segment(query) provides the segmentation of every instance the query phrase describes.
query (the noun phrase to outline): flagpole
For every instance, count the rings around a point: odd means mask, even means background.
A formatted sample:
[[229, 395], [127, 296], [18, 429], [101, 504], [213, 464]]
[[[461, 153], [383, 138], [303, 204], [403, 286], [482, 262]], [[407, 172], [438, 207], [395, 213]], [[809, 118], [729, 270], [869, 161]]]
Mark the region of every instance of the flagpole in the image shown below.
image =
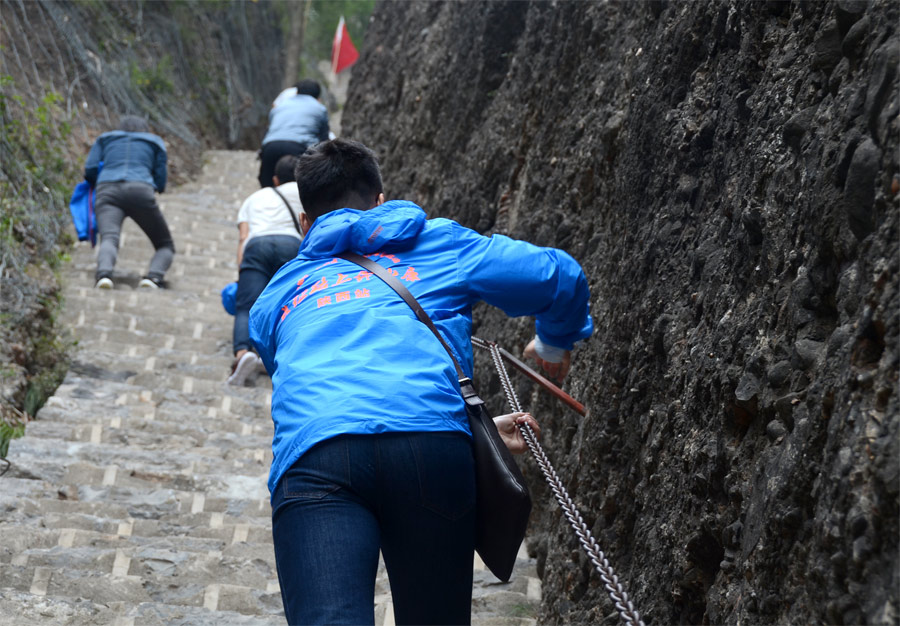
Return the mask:
[[341, 14], [333, 43], [332, 52], [331, 67], [333, 75], [336, 80], [337, 74], [336, 69], [342, 43], [342, 39], [344, 22], [344, 18]]

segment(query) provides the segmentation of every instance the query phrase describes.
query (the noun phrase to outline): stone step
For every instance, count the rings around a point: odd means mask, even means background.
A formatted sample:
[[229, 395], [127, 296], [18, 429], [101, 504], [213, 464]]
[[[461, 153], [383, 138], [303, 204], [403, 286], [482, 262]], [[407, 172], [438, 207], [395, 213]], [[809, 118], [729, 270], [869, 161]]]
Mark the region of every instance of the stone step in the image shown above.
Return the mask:
[[[281, 609], [281, 600], [276, 578], [261, 589], [240, 584], [212, 583], [194, 578], [201, 568], [184, 568], [183, 574], [165, 577], [152, 574], [153, 566], [160, 567], [159, 561], [150, 566], [131, 565], [131, 559], [121, 551], [116, 551], [111, 569], [113, 573], [78, 569], [68, 566], [64, 568], [5, 565], [0, 567], [0, 574], [7, 587], [20, 592], [61, 597], [90, 598], [94, 602], [103, 604], [126, 603], [133, 604], [157, 601], [164, 597], [167, 605], [181, 605], [217, 611], [221, 610], [253, 615], [266, 614], [278, 614]], [[130, 571], [133, 566], [140, 574], [121, 573], [126, 566]], [[210, 578], [219, 572], [209, 571]], [[210, 557], [210, 563], [214, 562], [214, 557]]]
[[[81, 406], [108, 409], [123, 405], [162, 409], [162, 404], [167, 403], [166, 408], [177, 413], [179, 409], [201, 418], [208, 414], [208, 408], [220, 407], [222, 412], [238, 415], [266, 414], [271, 400], [271, 389], [268, 385], [268, 378], [261, 375], [256, 382], [267, 386], [249, 387], [237, 387], [200, 379], [195, 380], [190, 376], [171, 376], [168, 380], [178, 383], [178, 391], [165, 387], [145, 388], [125, 382], [78, 377], [69, 372], [57, 392], [38, 413], [39, 419], [45, 410], [60, 409], [65, 412]], [[136, 415], [145, 415], [139, 410]]]
[[118, 344], [118, 348], [110, 342], [103, 342], [102, 349], [92, 350], [82, 350], [74, 355], [70, 370], [73, 374], [84, 377], [119, 380], [131, 383], [131, 377], [143, 372], [161, 372], [173, 375], [182, 375], [213, 382], [224, 382], [231, 371], [232, 357], [223, 350], [217, 350], [217, 354], [203, 357], [175, 350], [151, 352], [145, 349], [141, 355], [136, 349], [132, 355], [128, 353], [129, 346]]
[[[107, 328], [95, 327], [86, 338], [101, 343], [111, 341], [128, 345], [146, 345], [150, 347], [163, 347], [169, 350], [178, 344], [180, 350], [197, 352], [202, 354], [208, 349], [209, 341], [202, 339], [202, 332], [204, 327], [201, 323], [201, 337], [189, 335], [131, 330], [126, 327], [111, 327]], [[218, 328], [219, 333], [224, 332], [225, 328]]]
[[[202, 395], [209, 394], [219, 395], [231, 393], [235, 388], [226, 385], [227, 375], [231, 373], [230, 359], [208, 359], [194, 364], [173, 360], [169, 355], [141, 357], [137, 356], [120, 356], [113, 354], [105, 357], [100, 353], [76, 354], [70, 370], [72, 384], [84, 384], [84, 379], [92, 379], [98, 383], [105, 380], [122, 383], [135, 387], [147, 387], [153, 389], [168, 387], [185, 388]], [[256, 379], [261, 379], [267, 376], [261, 368]], [[266, 386], [266, 380], [256, 380], [261, 384], [258, 388]]]
[[0, 528], [3, 532], [5, 545], [18, 548], [12, 557], [2, 559], [12, 565], [24, 566], [31, 562], [32, 556], [51, 550], [64, 554], [66, 549], [80, 549], [84, 552], [108, 550], [122, 550], [130, 555], [145, 548], [165, 550], [180, 553], [179, 562], [191, 559], [205, 561], [212, 559], [218, 562], [236, 552], [253, 554], [252, 560], [259, 561], [258, 567], [274, 572], [274, 552], [271, 545], [271, 529], [260, 525], [242, 524], [234, 525], [228, 533], [213, 533], [213, 537], [199, 534], [187, 534], [177, 525], [169, 525], [170, 534], [137, 535], [132, 532], [133, 526], [124, 521], [118, 525], [116, 533], [107, 533], [77, 528], [45, 528], [37, 526], [39, 519], [32, 526], [0, 522]]
[[225, 313], [220, 304], [221, 314], [209, 315], [204, 312], [206, 308], [206, 303], [196, 303], [190, 312], [181, 311], [173, 317], [167, 309], [161, 309], [157, 306], [134, 311], [135, 312], [91, 310], [91, 302], [81, 305], [74, 303], [64, 318], [80, 335], [115, 329], [125, 330], [137, 335], [148, 334], [173, 335], [180, 338], [203, 339], [217, 338], [218, 333], [225, 333], [229, 338], [233, 319]]
[[[99, 377], [103, 377], [103, 370], [138, 372], [144, 370], [168, 369], [188, 372], [195, 367], [201, 371], [214, 368], [229, 370], [232, 362], [231, 342], [230, 337], [216, 339], [216, 349], [203, 354], [180, 350], [177, 345], [170, 349], [161, 347], [139, 346], [111, 341], [91, 342], [89, 338], [80, 338], [79, 349], [74, 353], [72, 371], [76, 374], [86, 376], [91, 374], [79, 369], [79, 362], [93, 366]], [[146, 360], [153, 356], [151, 363]]]
[[57, 457], [40, 459], [23, 454], [15, 460], [17, 476], [35, 476], [42, 480], [68, 485], [107, 487], [145, 491], [167, 490], [206, 494], [211, 497], [222, 497], [259, 500], [266, 497], [265, 482], [268, 476], [268, 468], [254, 458], [245, 463], [226, 463], [210, 461], [210, 457], [187, 458], [176, 467], [166, 464], [141, 464], [134, 460], [121, 463], [96, 464], [84, 461], [74, 461], [61, 466]]
[[[73, 285], [67, 292], [66, 299], [67, 309], [80, 305], [88, 307], [90, 311], [116, 311], [130, 313], [137, 313], [152, 308], [161, 308], [168, 314], [207, 312], [211, 311], [227, 315], [221, 307], [221, 298], [206, 298], [193, 291], [180, 291], [173, 289], [152, 290], [131, 288], [129, 282], [123, 282], [122, 287], [111, 290], [97, 289], [93, 287], [93, 266], [86, 267], [79, 271], [84, 274], [84, 278], [78, 277], [74, 278], [78, 286]], [[120, 277], [124, 281], [132, 281], [139, 282], [141, 276], [137, 273], [123, 272]], [[207, 307], [214, 302], [218, 303], [218, 308], [191, 309], [202, 304]]]
[[[179, 584], [179, 580], [201, 585], [224, 584], [236, 585], [269, 592], [278, 587], [274, 556], [270, 546], [263, 542], [242, 542], [256, 551], [257, 558], [236, 563], [226, 554], [233, 543], [230, 536], [222, 539], [212, 538], [209, 543], [220, 546], [204, 551], [182, 549], [180, 543], [169, 537], [133, 537], [104, 540], [105, 536], [94, 533], [90, 538], [91, 544], [80, 543], [88, 533], [77, 529], [61, 529], [59, 541], [75, 540], [74, 544], [62, 543], [51, 548], [27, 550], [16, 556], [15, 561], [4, 565], [19, 584], [18, 589], [24, 591], [29, 590], [34, 570], [41, 568], [62, 569], [73, 569], [98, 575], [111, 574], [116, 577], [139, 576], [145, 588], [154, 584], [162, 587]], [[197, 540], [195, 535], [179, 538]]]
[[224, 395], [197, 399], [203, 404], [186, 404], [171, 398], [171, 393], [155, 402], [150, 392], [138, 396], [132, 393], [106, 395], [107, 404], [98, 404], [91, 399], [72, 397], [57, 398], [52, 404], [45, 405], [38, 414], [37, 419], [55, 419], [64, 422], [95, 425], [98, 412], [109, 421], [100, 424], [107, 424], [112, 428], [130, 428], [144, 422], [176, 422], [183, 423], [198, 422], [205, 427], [243, 434], [252, 434], [262, 428], [272, 428], [266, 413], [270, 394], [264, 390], [245, 388], [235, 388], [238, 393], [242, 391], [257, 392], [256, 396]]
[[263, 456], [263, 463], [269, 463], [271, 454], [259, 455], [258, 450], [270, 451], [271, 435], [268, 425], [260, 424], [250, 426], [233, 417], [223, 417], [212, 420], [205, 427], [201, 424], [176, 421], [130, 419], [127, 428], [122, 428], [121, 421], [115, 422], [115, 427], [110, 423], [116, 418], [90, 423], [66, 423], [54, 420], [35, 420], [28, 425], [28, 439], [59, 440], [68, 443], [85, 443], [140, 447], [146, 449], [157, 448], [191, 451], [212, 445], [223, 449], [233, 458], [243, 460], [244, 454], [237, 455], [234, 451], [241, 450], [251, 451], [254, 459]]
[[[81, 598], [62, 597], [9, 590], [0, 595], [0, 615], [4, 616], [4, 626], [32, 626], [39, 623], [43, 626], [95, 626], [102, 623], [111, 626], [169, 626], [176, 624], [199, 626], [284, 626], [284, 617], [278, 613], [267, 615], [249, 615], [223, 610], [213, 610], [203, 607], [182, 606], [153, 602], [143, 602], [136, 604], [129, 602], [114, 602], [102, 604]], [[218, 594], [210, 593], [210, 600], [216, 599], [218, 604]]]
[[[77, 360], [92, 360], [99, 357], [82, 358], [81, 353], [89, 353], [118, 354], [120, 359], [155, 357], [151, 368], [164, 367], [186, 369], [197, 363], [221, 363], [223, 368], [229, 369], [232, 361], [231, 326], [226, 337], [224, 332], [209, 341], [207, 349], [201, 353], [185, 351], [177, 339], [158, 345], [153, 345], [148, 343], [120, 342], [105, 337], [101, 337], [101, 333], [85, 333], [78, 339], [79, 352], [73, 357]], [[148, 367], [145, 360], [135, 371]]]
[[[63, 383], [73, 385], [73, 389], [64, 389], [60, 395], [64, 398], [71, 395], [80, 400], [91, 399], [102, 401], [114, 396], [119, 404], [141, 402], [159, 403], [162, 399], [190, 404], [212, 406], [219, 403], [227, 396], [253, 402], [261, 402], [267, 405], [271, 391], [271, 383], [263, 370], [258, 371], [251, 387], [237, 387], [228, 385], [222, 369], [210, 368], [199, 371], [196, 376], [186, 365], [181, 372], [176, 367], [159, 369], [155, 368], [156, 359], [154, 357], [153, 370], [147, 370], [147, 363], [140, 371], [126, 370], [114, 371], [97, 368], [82, 368], [75, 364], [80, 373], [90, 373], [91, 377], [80, 377], [72, 371]], [[85, 386], [91, 382], [100, 387], [86, 394]], [[226, 368], [224, 373], [230, 373], [230, 368]]]
[[21, 441], [15, 458], [11, 460], [20, 466], [29, 467], [47, 464], [74, 467], [92, 465], [102, 469], [114, 465], [134, 476], [141, 476], [155, 483], [166, 483], [172, 480], [179, 480], [186, 472], [207, 473], [221, 477], [223, 472], [238, 475], [257, 475], [267, 467], [265, 463], [269, 442], [265, 436], [254, 437], [250, 442], [245, 442], [243, 437], [230, 433], [222, 436], [215, 435], [205, 440], [199, 447], [169, 446], [164, 443], [151, 447], [141, 445], [114, 443], [98, 441], [78, 442], [55, 438], [30, 436]]
[[144, 546], [127, 544], [119, 548], [80, 546], [28, 551], [20, 557], [21, 563], [0, 565], [0, 571], [6, 570], [9, 574], [9, 585], [21, 591], [29, 591], [32, 587], [36, 571], [43, 569], [74, 571], [92, 577], [137, 578], [145, 590], [170, 588], [189, 584], [200, 588], [220, 584], [238, 586], [267, 593], [278, 592], [277, 574], [273, 555], [267, 562], [260, 559], [237, 564], [217, 550], [206, 554], [180, 552], [172, 548], [159, 547], [151, 542]]
[[16, 521], [26, 524], [41, 523], [50, 528], [41, 516], [46, 514], [48, 521], [58, 515], [64, 524], [67, 516], [85, 516], [110, 533], [155, 536], [160, 528], [168, 532], [177, 527], [202, 527], [214, 530], [245, 525], [269, 528], [271, 523], [268, 499], [244, 499], [217, 497], [198, 492], [179, 492], [172, 490], [109, 489], [86, 486], [61, 485], [33, 479], [19, 479], [12, 477], [14, 492], [0, 494], [0, 510], [5, 510], [3, 521], [10, 524]]
[[[171, 295], [196, 301], [212, 301], [220, 296], [221, 288], [237, 279], [236, 251], [235, 243], [235, 251], [230, 253], [228, 260], [216, 260], [209, 257], [195, 257], [183, 260], [177, 253], [175, 259], [184, 263], [175, 264], [166, 275], [165, 289], [157, 290], [139, 289], [139, 283], [144, 274], [149, 263], [149, 258], [132, 262], [126, 265], [117, 265], [112, 276], [115, 287], [111, 290], [97, 289], [93, 288], [95, 267], [92, 263], [76, 269], [72, 277], [81, 286], [72, 294], [72, 298], [97, 299], [104, 303], [136, 295], [145, 300], [148, 306], [158, 305], [162, 297]], [[88, 293], [96, 294], [89, 297]]]
[[[130, 516], [126, 507], [105, 502], [81, 502], [77, 500], [60, 500], [55, 498], [48, 502], [42, 499], [22, 498], [16, 503], [16, 509], [5, 516], [3, 521], [8, 524], [39, 524], [44, 528], [66, 528], [95, 531], [99, 533], [146, 537], [181, 535], [213, 539], [228, 540], [247, 532], [252, 528], [262, 528], [265, 535], [271, 531], [271, 520], [268, 511], [253, 511], [241, 510], [239, 514], [231, 515], [228, 511], [228, 502], [224, 500], [206, 502], [195, 497], [190, 508], [198, 508], [199, 512], [177, 511], [151, 519], [136, 519]], [[6, 498], [0, 495], [0, 506], [4, 506]], [[202, 510], [218, 508], [223, 510]]]

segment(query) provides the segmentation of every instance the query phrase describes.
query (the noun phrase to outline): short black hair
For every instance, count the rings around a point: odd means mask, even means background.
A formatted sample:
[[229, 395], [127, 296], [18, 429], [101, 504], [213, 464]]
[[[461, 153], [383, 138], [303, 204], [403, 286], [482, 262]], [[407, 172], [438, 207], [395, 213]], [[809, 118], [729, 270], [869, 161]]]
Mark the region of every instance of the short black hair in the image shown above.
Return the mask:
[[119, 128], [117, 129], [128, 132], [150, 132], [150, 128], [146, 119], [142, 117], [134, 115], [125, 115], [120, 118]]
[[279, 184], [283, 184], [295, 181], [295, 169], [297, 156], [293, 155], [283, 155], [277, 162], [274, 169], [274, 175], [278, 177]]
[[318, 82], [312, 79], [303, 79], [296, 83], [295, 87], [298, 95], [309, 95], [315, 98], [319, 97], [321, 92], [321, 88]]
[[367, 210], [373, 207], [383, 190], [381, 174], [375, 153], [360, 142], [338, 138], [320, 143], [307, 149], [305, 153], [297, 158], [295, 173], [304, 210], [312, 220], [326, 213], [343, 208]]

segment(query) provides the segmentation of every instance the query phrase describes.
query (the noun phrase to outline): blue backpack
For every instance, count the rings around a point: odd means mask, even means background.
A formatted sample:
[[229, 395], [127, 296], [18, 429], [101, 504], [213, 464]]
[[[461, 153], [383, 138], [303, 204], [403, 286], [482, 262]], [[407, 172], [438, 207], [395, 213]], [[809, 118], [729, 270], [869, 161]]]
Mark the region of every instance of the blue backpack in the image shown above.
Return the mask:
[[[94, 209], [96, 198], [96, 190], [86, 181], [82, 181], [75, 186], [70, 202], [70, 211], [79, 241], [90, 240], [93, 248], [96, 244], [96, 223]], [[102, 171], [103, 165], [102, 160], [98, 165], [97, 176]]]
[[93, 248], [96, 244], [96, 223], [94, 211], [94, 204], [96, 197], [96, 192], [87, 181], [82, 181], [75, 186], [69, 206], [77, 236], [79, 241], [90, 240]]
[[223, 306], [230, 315], [236, 315], [236, 298], [238, 283], [236, 282], [232, 282], [225, 286], [221, 291], [221, 297]]

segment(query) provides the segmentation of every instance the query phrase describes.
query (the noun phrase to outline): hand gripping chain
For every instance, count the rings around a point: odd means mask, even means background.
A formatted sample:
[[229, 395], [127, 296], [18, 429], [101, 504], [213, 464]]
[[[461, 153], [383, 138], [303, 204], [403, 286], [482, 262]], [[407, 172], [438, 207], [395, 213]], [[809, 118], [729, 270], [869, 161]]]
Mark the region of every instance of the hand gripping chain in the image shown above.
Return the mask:
[[[527, 444], [585, 551], [596, 568], [607, 591], [623, 621], [631, 626], [645, 626], [639, 614], [603, 552], [589, 530], [543, 450], [530, 426], [526, 423], [518, 426]], [[511, 381], [502, 360], [499, 345], [473, 337], [473, 346], [489, 349], [490, 353], [513, 412], [522, 412]]]

